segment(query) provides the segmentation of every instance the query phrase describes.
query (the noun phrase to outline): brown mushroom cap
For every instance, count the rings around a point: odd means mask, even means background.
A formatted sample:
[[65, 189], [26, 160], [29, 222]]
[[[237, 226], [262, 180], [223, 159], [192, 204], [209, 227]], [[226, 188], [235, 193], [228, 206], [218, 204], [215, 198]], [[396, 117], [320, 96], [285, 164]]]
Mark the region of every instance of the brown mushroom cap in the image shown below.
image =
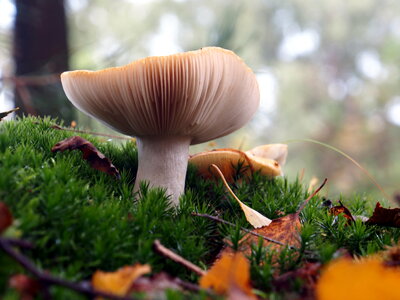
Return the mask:
[[258, 171], [262, 175], [270, 177], [273, 177], [282, 175], [281, 167], [277, 161], [261, 157], [253, 156], [249, 156], [244, 152], [234, 149], [214, 149], [216, 150], [202, 152], [192, 155], [189, 159], [189, 163], [190, 163], [196, 166], [198, 172], [203, 178], [208, 179], [215, 177], [217, 175], [210, 166], [214, 164], [218, 167], [225, 178], [228, 182], [233, 182], [235, 174], [237, 173], [237, 169], [239, 165], [241, 166], [240, 170], [245, 177], [251, 176], [252, 172]]
[[141, 137], [163, 135], [191, 137], [191, 144], [201, 143], [231, 133], [244, 125], [252, 117], [259, 105], [259, 91], [255, 75], [236, 54], [230, 51], [215, 47], [207, 47], [199, 50], [167, 56], [144, 58], [121, 67], [110, 68], [98, 71], [77, 71], [65, 72], [61, 75], [62, 85], [69, 100], [78, 108], [84, 112], [100, 120], [116, 130], [128, 135]]

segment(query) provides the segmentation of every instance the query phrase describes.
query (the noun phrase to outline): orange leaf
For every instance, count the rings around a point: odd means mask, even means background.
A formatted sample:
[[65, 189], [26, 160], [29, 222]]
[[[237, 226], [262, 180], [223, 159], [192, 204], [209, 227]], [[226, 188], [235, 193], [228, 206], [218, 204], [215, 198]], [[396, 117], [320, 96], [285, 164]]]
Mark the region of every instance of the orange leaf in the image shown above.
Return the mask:
[[[286, 246], [291, 246], [296, 248], [300, 248], [301, 244], [299, 234], [298, 232], [301, 226], [301, 225], [298, 213], [294, 213], [273, 220], [268, 226], [266, 226], [252, 230], [252, 232], [270, 239], [276, 241], [276, 242], [269, 241], [265, 239], [263, 241], [263, 246], [265, 247], [270, 246], [270, 248], [279, 251]], [[241, 242], [240, 249], [241, 252], [248, 256], [252, 255], [251, 254], [251, 244], [257, 245], [259, 240], [259, 236], [248, 233], [243, 237]]]
[[216, 293], [228, 295], [232, 288], [238, 288], [247, 295], [255, 299], [255, 297], [251, 290], [250, 281], [250, 269], [248, 261], [242, 253], [223, 253], [221, 257], [210, 269], [205, 275], [200, 278], [200, 286], [203, 288], [212, 288]]
[[106, 173], [110, 175], [114, 176], [119, 180], [120, 176], [119, 172], [109, 159], [102, 154], [93, 144], [79, 136], [74, 136], [61, 141], [52, 147], [51, 151], [53, 152], [79, 149], [83, 154], [83, 159], [87, 160], [91, 167], [98, 170]]
[[92, 278], [92, 284], [95, 289], [111, 293], [122, 296], [127, 295], [132, 284], [136, 279], [143, 275], [151, 272], [150, 266], [146, 264], [144, 265], [138, 264], [133, 265], [135, 266], [126, 266], [121, 268], [114, 272], [110, 272], [96, 271]]
[[9, 209], [5, 203], [4, 202], [0, 202], [0, 234], [8, 228], [13, 222], [13, 217]]
[[332, 262], [327, 267], [321, 276], [316, 287], [317, 300], [356, 299], [370, 300], [377, 299], [400, 299], [400, 291], [399, 287], [400, 277], [400, 268], [385, 267], [380, 260], [375, 258], [367, 259], [357, 262], [346, 258], [342, 258]]

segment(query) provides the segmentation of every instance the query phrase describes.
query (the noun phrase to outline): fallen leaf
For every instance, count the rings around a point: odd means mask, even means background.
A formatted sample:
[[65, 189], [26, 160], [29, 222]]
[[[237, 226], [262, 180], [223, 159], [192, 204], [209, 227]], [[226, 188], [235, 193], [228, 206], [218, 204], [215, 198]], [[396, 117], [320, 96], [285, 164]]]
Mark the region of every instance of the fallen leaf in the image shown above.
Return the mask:
[[346, 258], [341, 258], [330, 263], [325, 269], [316, 285], [316, 295], [318, 300], [355, 299], [371, 300], [382, 299], [400, 299], [400, 291], [399, 287], [400, 277], [400, 268], [387, 267], [378, 259], [368, 259], [360, 261], [356, 261]]
[[199, 286], [206, 289], [210, 288], [220, 295], [228, 295], [232, 288], [237, 288], [252, 299], [256, 299], [255, 295], [252, 292], [250, 281], [250, 268], [248, 260], [240, 253], [228, 253], [226, 252], [222, 254], [220, 259], [211, 267], [207, 273], [200, 278]]
[[252, 149], [245, 152], [248, 156], [253, 156], [267, 159], [271, 159], [277, 161], [282, 167], [286, 162], [286, 160], [288, 152], [288, 146], [285, 144], [266, 144], [268, 145], [264, 145], [258, 146]]
[[239, 250], [247, 256], [251, 255], [252, 245], [257, 245], [260, 237], [263, 238], [263, 246], [265, 247], [270, 246], [271, 249], [275, 250], [279, 253], [284, 247], [289, 247], [297, 249], [301, 247], [301, 242], [299, 234], [299, 231], [301, 227], [300, 218], [300, 213], [307, 204], [322, 188], [326, 184], [327, 180], [325, 179], [321, 186], [314, 191], [301, 205], [297, 212], [275, 219], [267, 226], [265, 226], [252, 230], [252, 233], [247, 233], [242, 239], [240, 243], [240, 248]]
[[333, 215], [337, 216], [339, 215], [343, 215], [347, 220], [347, 222], [348, 224], [355, 221], [351, 213], [348, 208], [343, 205], [341, 201], [339, 201], [340, 205], [330, 208], [329, 212]]
[[255, 228], [264, 227], [262, 226], [267, 226], [271, 223], [270, 219], [264, 216], [255, 210], [249, 207], [242, 202], [233, 192], [226, 181], [224, 176], [220, 169], [216, 165], [212, 164], [213, 170], [214, 168], [221, 178], [225, 186], [234, 199], [238, 202], [241, 208], [245, 215], [247, 221]]
[[241, 241], [239, 250], [247, 256], [251, 256], [251, 245], [257, 245], [259, 240], [259, 234], [260, 235], [269, 239], [263, 239], [263, 246], [265, 247], [269, 246], [273, 250], [277, 250], [278, 252], [284, 247], [291, 246], [289, 247], [300, 248], [301, 244], [299, 233], [301, 225], [299, 215], [298, 213], [294, 213], [273, 220], [268, 226], [266, 226], [252, 230], [256, 235], [249, 233], [246, 234]]
[[366, 224], [373, 225], [385, 226], [394, 227], [400, 228], [400, 208], [395, 208], [391, 209], [383, 208], [379, 202], [377, 202], [376, 205], [375, 209], [372, 216], [366, 221]]
[[121, 268], [114, 272], [109, 272], [97, 271], [93, 274], [92, 281], [92, 286], [96, 289], [102, 291], [111, 293], [116, 295], [123, 296], [127, 295], [134, 281], [143, 275], [151, 272], [150, 266], [146, 264], [144, 265], [138, 264], [133, 265], [135, 266], [126, 266]]
[[19, 110], [19, 107], [17, 107], [13, 109], [8, 111], [2, 112], [0, 112], [0, 121], [1, 121], [10, 114]]
[[4, 231], [10, 226], [12, 225], [13, 221], [13, 217], [9, 209], [5, 203], [4, 202], [0, 202], [0, 234]]
[[39, 291], [40, 285], [38, 281], [37, 280], [27, 276], [28, 275], [21, 274], [18, 274], [11, 276], [8, 283], [10, 287], [16, 289], [20, 295], [20, 299], [23, 300], [30, 300], [35, 298], [35, 297]]
[[72, 150], [79, 149], [83, 154], [83, 159], [87, 160], [91, 167], [98, 170], [106, 173], [113, 176], [120, 180], [120, 176], [119, 172], [109, 159], [102, 154], [93, 144], [79, 136], [73, 136], [57, 143], [50, 151], [55, 152], [68, 150]]

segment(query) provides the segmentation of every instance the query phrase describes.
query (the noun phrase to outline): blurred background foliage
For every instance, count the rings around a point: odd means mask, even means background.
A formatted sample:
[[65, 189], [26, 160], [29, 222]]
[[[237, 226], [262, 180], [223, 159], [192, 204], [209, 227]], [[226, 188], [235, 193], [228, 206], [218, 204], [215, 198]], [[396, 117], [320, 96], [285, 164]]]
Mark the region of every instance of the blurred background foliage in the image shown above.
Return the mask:
[[[400, 121], [400, 0], [331, 0], [311, 1], [289, 0], [117, 0], [0, 0], [0, 98], [2, 110], [13, 107], [15, 102], [23, 108], [21, 112], [57, 116], [67, 122], [77, 120], [79, 126], [98, 131], [106, 131], [97, 123], [76, 112], [65, 98], [58, 80], [58, 74], [67, 69], [98, 69], [125, 64], [148, 55], [162, 55], [214, 45], [233, 50], [255, 71], [259, 82], [262, 102], [259, 112], [247, 126], [237, 132], [217, 141], [218, 147], [241, 147], [245, 150], [255, 145], [301, 139], [314, 139], [341, 149], [362, 164], [381, 184], [391, 197], [400, 189], [397, 182], [400, 177], [399, 145]], [[332, 150], [307, 142], [291, 141], [289, 145], [289, 158], [284, 173], [293, 178], [305, 170], [305, 183], [314, 175], [321, 179], [329, 177], [329, 197], [338, 198], [341, 194], [362, 193], [371, 194], [378, 198], [383, 197], [363, 173], [348, 160]], [[210, 145], [194, 146], [192, 152], [211, 147]]]

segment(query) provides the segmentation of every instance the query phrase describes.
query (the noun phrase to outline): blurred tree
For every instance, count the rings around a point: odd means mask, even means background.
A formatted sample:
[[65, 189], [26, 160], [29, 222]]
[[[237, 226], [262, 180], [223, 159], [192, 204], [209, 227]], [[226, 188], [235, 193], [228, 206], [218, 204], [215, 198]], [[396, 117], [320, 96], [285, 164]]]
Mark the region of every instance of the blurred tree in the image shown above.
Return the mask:
[[14, 47], [13, 52], [15, 64], [15, 105], [20, 107], [20, 114], [50, 115], [54, 117], [60, 117], [65, 120], [71, 120], [73, 116], [72, 113], [72, 107], [64, 95], [59, 79], [59, 73], [68, 70], [68, 54], [67, 31], [64, 0], [15, 0], [16, 14], [14, 26]]

